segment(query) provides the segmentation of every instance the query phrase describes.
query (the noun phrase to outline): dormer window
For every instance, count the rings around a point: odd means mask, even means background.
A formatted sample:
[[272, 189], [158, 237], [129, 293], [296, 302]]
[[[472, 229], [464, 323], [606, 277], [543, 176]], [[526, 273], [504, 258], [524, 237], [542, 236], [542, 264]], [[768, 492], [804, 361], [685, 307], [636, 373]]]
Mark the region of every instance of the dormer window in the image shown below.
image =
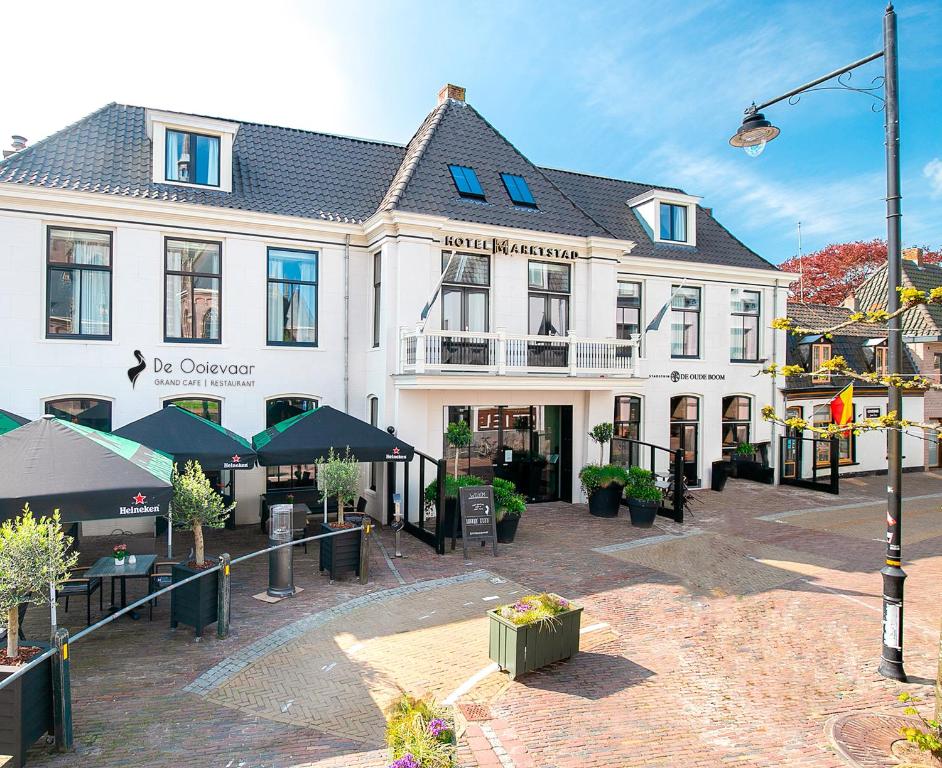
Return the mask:
[[524, 177], [505, 173], [500, 174], [512, 202], [516, 205], [535, 208], [536, 204], [532, 194]]
[[688, 212], [687, 206], [661, 202], [660, 207], [660, 240], [682, 242], [687, 242], [687, 228], [686, 223]]
[[473, 168], [457, 165], [449, 165], [449, 169], [460, 196], [465, 198], [483, 200], [485, 199], [485, 195], [477, 176]]
[[167, 181], [183, 182], [215, 187], [219, 187], [220, 169], [220, 137], [180, 131], [167, 128], [166, 133], [166, 167], [165, 172]]

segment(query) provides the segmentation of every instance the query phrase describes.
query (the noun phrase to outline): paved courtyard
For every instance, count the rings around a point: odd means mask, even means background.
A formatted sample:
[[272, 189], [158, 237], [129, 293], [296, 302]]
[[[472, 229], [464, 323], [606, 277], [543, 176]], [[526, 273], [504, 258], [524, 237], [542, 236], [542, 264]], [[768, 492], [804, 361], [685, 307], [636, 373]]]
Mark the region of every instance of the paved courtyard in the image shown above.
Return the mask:
[[[72, 647], [76, 755], [57, 755], [41, 744], [30, 753], [30, 766], [219, 766], [223, 768], [385, 766], [382, 711], [402, 688], [464, 705], [477, 704], [460, 749], [461, 765], [556, 768], [588, 766], [841, 766], [824, 733], [828, 718], [854, 710], [888, 711], [900, 686], [878, 676], [885, 477], [845, 480], [840, 496], [733, 481], [722, 494], [704, 492], [683, 526], [662, 519], [650, 530], [632, 529], [626, 519], [592, 519], [584, 506], [552, 504], [530, 506], [513, 545], [502, 546], [497, 559], [480, 549], [465, 562], [460, 547], [442, 558], [411, 537], [403, 538], [404, 559], [386, 559], [394, 549], [389, 531], [380, 532], [373, 548], [369, 586], [347, 579], [331, 584], [317, 572], [315, 554], [296, 551], [295, 575], [302, 594], [274, 606], [252, 599], [266, 584], [267, 562], [261, 557], [234, 571], [232, 635], [223, 642], [210, 633], [198, 644], [187, 628], [170, 631], [166, 599], [156, 607], [154, 622], [122, 620]], [[906, 666], [913, 682], [905, 688], [931, 694], [942, 605], [942, 475], [917, 473], [905, 476]], [[486, 609], [527, 591], [555, 591], [584, 604], [582, 652], [572, 660], [510, 682], [487, 660]], [[248, 528], [208, 533], [208, 549], [236, 554], [263, 546], [264, 538]], [[46, 636], [43, 610], [31, 609], [25, 624], [30, 636]], [[84, 541], [83, 561], [108, 550], [114, 539]], [[85, 607], [74, 604], [66, 619], [79, 629]]]

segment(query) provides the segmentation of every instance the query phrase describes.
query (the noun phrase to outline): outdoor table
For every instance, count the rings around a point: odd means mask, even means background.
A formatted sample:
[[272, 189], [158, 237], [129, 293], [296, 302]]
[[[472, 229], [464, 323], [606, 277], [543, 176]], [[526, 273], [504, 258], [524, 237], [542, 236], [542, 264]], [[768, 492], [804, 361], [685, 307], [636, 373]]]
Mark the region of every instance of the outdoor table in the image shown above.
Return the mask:
[[[109, 609], [113, 613], [119, 609], [113, 603], [114, 596], [114, 579], [119, 578], [121, 582], [121, 601], [120, 608], [125, 608], [127, 604], [126, 583], [127, 578], [150, 578], [156, 559], [156, 555], [135, 555], [135, 563], [129, 563], [126, 558], [122, 565], [117, 565], [113, 557], [109, 556], [100, 558], [85, 574], [85, 578], [110, 578], [112, 582], [112, 604]], [[139, 616], [136, 611], [131, 611], [130, 616], [133, 620], [137, 620]]]

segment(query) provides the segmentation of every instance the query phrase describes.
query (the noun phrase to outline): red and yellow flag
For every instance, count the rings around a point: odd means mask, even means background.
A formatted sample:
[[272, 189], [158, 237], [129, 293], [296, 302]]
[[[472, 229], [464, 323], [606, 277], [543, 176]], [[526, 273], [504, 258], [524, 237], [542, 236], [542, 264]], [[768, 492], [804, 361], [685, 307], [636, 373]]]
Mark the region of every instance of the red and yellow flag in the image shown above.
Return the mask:
[[831, 400], [829, 404], [833, 423], [842, 426], [852, 422], [854, 417], [853, 400], [853, 384], [849, 384], [843, 389]]

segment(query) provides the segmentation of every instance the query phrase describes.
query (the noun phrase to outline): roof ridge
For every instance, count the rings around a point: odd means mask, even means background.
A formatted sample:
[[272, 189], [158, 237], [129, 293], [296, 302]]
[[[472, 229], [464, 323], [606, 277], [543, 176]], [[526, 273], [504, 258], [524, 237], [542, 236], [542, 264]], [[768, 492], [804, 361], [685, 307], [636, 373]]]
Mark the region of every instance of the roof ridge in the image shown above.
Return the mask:
[[115, 102], [110, 102], [67, 125], [19, 151], [16, 152], [5, 158], [0, 158], [0, 169], [7, 165], [12, 165], [14, 161], [17, 161], [25, 156], [27, 157], [32, 154], [34, 150], [43, 146], [47, 143], [71, 130], [109, 109], [118, 106], [123, 106]]
[[668, 191], [676, 191], [685, 194], [687, 193], [682, 188], [670, 186], [665, 186], [636, 181], [598, 174], [554, 167], [552, 166], [536, 166], [542, 171], [548, 171], [562, 173], [596, 179], [636, 185], [650, 189], [656, 189]]
[[[399, 167], [377, 209], [379, 211], [387, 211], [395, 209], [401, 201], [407, 187], [436, 130], [440, 124], [449, 101], [444, 101], [428, 114], [410, 141], [406, 146], [406, 150]], [[412, 142], [416, 142], [414, 149]]]

